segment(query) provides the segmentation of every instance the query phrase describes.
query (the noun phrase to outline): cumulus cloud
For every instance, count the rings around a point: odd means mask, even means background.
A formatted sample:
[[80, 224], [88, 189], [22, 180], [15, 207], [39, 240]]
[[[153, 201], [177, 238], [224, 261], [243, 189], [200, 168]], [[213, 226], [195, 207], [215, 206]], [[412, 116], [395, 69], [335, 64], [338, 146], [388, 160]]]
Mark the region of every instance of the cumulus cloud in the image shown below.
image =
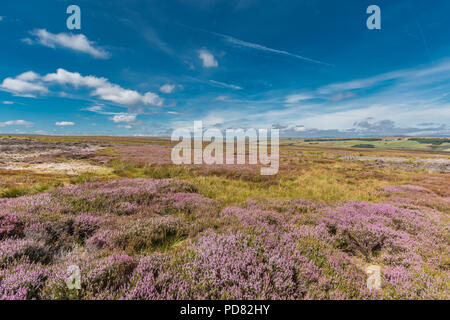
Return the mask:
[[55, 82], [61, 84], [70, 84], [76, 87], [84, 86], [91, 88], [95, 88], [103, 86], [108, 85], [108, 80], [102, 77], [100, 78], [90, 75], [86, 76], [82, 76], [79, 72], [70, 72], [63, 69], [59, 68], [56, 73], [50, 73], [43, 77], [43, 80], [49, 82]]
[[109, 119], [116, 123], [131, 123], [135, 122], [136, 118], [136, 114], [132, 114], [122, 113], [121, 114], [117, 114]]
[[36, 73], [32, 71], [27, 71], [29, 72], [25, 72], [17, 76], [16, 79], [22, 80], [25, 81], [34, 81], [40, 78], [40, 76]]
[[28, 38], [24, 39], [25, 42], [30, 44], [37, 43], [51, 48], [55, 48], [60, 47], [71, 50], [88, 54], [96, 58], [102, 59], [106, 59], [110, 57], [110, 54], [102, 48], [97, 46], [93, 41], [88, 40], [86, 36], [82, 34], [78, 34], [64, 33], [54, 34], [49, 32], [45, 29], [35, 29], [29, 33], [36, 38], [30, 39]]
[[0, 123], [0, 127], [11, 126], [25, 126], [29, 127], [34, 125], [34, 123], [32, 122], [27, 121], [23, 120], [9, 120], [11, 121], [1, 122]]
[[218, 66], [218, 63], [214, 56], [208, 51], [203, 49], [198, 51], [199, 55], [199, 57], [202, 61], [203, 67], [207, 68], [216, 67]]
[[34, 82], [41, 77], [33, 72], [29, 71], [21, 74], [14, 78], [9, 77], [4, 79], [0, 86], [0, 90], [6, 91], [18, 96], [24, 96], [33, 97], [37, 94], [45, 94], [49, 91], [46, 86], [39, 82]]
[[166, 84], [160, 87], [160, 91], [164, 93], [169, 94], [173, 92], [175, 88], [175, 86], [176, 85]]
[[55, 125], [58, 126], [74, 126], [75, 124], [74, 122], [66, 121], [59, 121], [61, 122], [56, 122]]
[[117, 85], [109, 84], [108, 85], [99, 87], [94, 90], [91, 95], [97, 96], [101, 99], [117, 103], [118, 104], [129, 106], [133, 106], [139, 104], [159, 106], [162, 106], [162, 100], [157, 94], [150, 92], [145, 93], [143, 95], [134, 90], [125, 89]]
[[44, 76], [41, 76], [31, 71], [23, 73], [15, 78], [6, 78], [0, 86], [0, 89], [11, 92], [16, 95], [33, 96], [37, 94], [45, 94], [49, 91], [47, 86], [52, 84], [67, 85], [71, 85], [76, 88], [83, 87], [93, 89], [90, 95], [99, 97], [100, 99], [131, 107], [131, 106], [142, 105], [162, 106], [164, 100], [154, 93], [148, 92], [142, 94], [134, 90], [126, 89], [118, 85], [110, 83], [108, 79], [102, 77], [98, 77], [90, 75], [84, 76], [77, 72], [71, 72], [60, 68], [54, 73], [50, 73]]

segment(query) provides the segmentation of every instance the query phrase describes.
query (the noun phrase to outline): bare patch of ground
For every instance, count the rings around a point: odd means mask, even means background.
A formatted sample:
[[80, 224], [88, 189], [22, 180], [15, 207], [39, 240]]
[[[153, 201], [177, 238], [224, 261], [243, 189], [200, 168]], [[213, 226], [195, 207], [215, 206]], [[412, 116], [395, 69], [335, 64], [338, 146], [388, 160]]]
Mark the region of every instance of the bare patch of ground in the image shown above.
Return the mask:
[[6, 165], [0, 165], [0, 169], [9, 170], [32, 171], [38, 173], [54, 173], [71, 175], [75, 175], [83, 173], [107, 174], [113, 171], [111, 168], [101, 167], [103, 166], [92, 165], [83, 161], [75, 160], [69, 160], [71, 161], [57, 163], [53, 162], [45, 163], [34, 163], [18, 162], [10, 163]]
[[33, 140], [21, 139], [0, 139], [0, 169], [9, 170], [25, 170], [40, 173], [61, 173], [70, 175], [74, 175], [87, 172], [98, 173], [108, 173], [110, 169], [95, 165], [83, 160], [92, 156], [98, 151], [106, 147], [104, 144], [90, 143], [80, 143], [76, 142], [64, 143], [45, 142]]

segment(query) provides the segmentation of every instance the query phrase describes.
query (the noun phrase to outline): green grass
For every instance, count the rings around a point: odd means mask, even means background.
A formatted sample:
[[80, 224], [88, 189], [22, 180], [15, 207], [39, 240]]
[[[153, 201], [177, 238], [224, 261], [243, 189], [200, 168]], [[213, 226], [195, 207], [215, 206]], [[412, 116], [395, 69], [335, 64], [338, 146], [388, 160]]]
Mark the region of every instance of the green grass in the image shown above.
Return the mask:
[[44, 184], [37, 184], [39, 185], [29, 186], [14, 186], [6, 189], [0, 192], [0, 198], [15, 198], [27, 195], [30, 195], [42, 192], [48, 191], [52, 186]]

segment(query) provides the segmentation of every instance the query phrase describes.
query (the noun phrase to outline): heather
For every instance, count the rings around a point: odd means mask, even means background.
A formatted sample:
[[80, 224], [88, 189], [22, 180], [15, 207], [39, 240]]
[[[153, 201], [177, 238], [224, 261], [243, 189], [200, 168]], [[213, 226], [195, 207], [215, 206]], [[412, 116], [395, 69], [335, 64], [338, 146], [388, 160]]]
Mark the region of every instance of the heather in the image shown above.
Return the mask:
[[[442, 166], [433, 165], [446, 155], [374, 149], [336, 149], [299, 145], [295, 140], [282, 142], [279, 175], [263, 178], [256, 167], [224, 165], [176, 166], [170, 163], [169, 141], [161, 139], [93, 137], [22, 137], [1, 140], [0, 168], [0, 299], [449, 299], [449, 236], [448, 231], [450, 207], [449, 175]], [[370, 265], [381, 266], [382, 287], [378, 290], [368, 290], [366, 268]], [[81, 289], [70, 289], [65, 282], [73, 266], [78, 266], [81, 273]], [[434, 164], [425, 168], [415, 166], [420, 161]]]
[[[202, 196], [196, 186], [185, 181], [135, 178], [81, 184], [62, 187], [40, 194], [0, 200], [0, 294], [2, 299], [382, 299], [449, 299], [448, 244], [448, 222], [446, 214], [428, 207], [398, 205], [396, 195], [404, 191], [422, 193], [422, 189], [409, 186], [392, 187], [379, 191], [392, 193], [392, 201], [379, 202], [345, 201], [333, 203], [296, 199], [281, 199], [259, 198], [234, 205]], [[381, 290], [367, 290], [365, 268], [369, 263], [382, 266], [383, 286]], [[81, 271], [81, 290], [69, 289], [64, 281], [68, 278], [67, 267], [77, 264]]]

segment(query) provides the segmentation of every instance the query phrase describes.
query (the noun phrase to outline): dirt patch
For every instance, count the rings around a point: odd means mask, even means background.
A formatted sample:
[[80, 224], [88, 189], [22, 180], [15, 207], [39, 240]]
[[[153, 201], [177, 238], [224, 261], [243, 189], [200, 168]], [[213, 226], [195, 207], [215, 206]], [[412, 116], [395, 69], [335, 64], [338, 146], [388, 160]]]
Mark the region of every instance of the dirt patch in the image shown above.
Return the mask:
[[8, 170], [31, 171], [38, 173], [52, 173], [72, 175], [76, 175], [82, 173], [87, 173], [106, 174], [112, 172], [112, 169], [100, 166], [92, 165], [88, 163], [81, 161], [72, 160], [72, 161], [63, 162], [57, 163], [42, 163], [32, 164], [24, 162], [17, 162], [11, 163], [7, 165], [0, 165], [0, 169]]
[[64, 143], [60, 142], [56, 143], [24, 139], [0, 139], [0, 168], [5, 170], [24, 171], [30, 171], [38, 173], [52, 173], [74, 175], [85, 172], [102, 173], [107, 173], [108, 169], [100, 166], [94, 165], [82, 160], [94, 156], [96, 152], [107, 147], [105, 144], [89, 143], [80, 143], [74, 142]]

